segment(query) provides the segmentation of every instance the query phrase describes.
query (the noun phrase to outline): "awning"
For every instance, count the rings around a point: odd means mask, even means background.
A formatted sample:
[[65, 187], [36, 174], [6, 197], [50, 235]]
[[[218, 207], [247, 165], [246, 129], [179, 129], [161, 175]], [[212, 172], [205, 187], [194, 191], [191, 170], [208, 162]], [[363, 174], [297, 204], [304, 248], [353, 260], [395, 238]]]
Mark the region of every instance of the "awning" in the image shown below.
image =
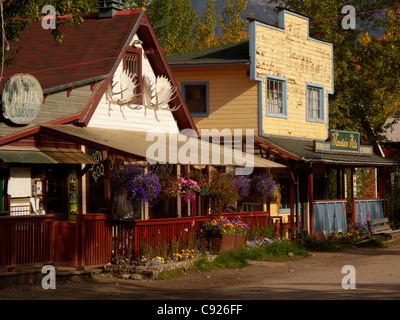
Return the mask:
[[26, 147], [2, 146], [0, 149], [0, 161], [6, 163], [15, 163], [38, 164], [61, 164], [59, 163], [68, 164], [97, 164], [97, 161], [88, 155], [77, 149], [59, 148], [46, 148]]
[[154, 132], [149, 132], [99, 128], [93, 127], [79, 127], [72, 125], [41, 125], [42, 132], [56, 136], [63, 139], [102, 150], [117, 154], [127, 155], [149, 161], [151, 163], [159, 162], [160, 163], [203, 165], [229, 165], [243, 167], [285, 168], [285, 166], [262, 158], [257, 156], [230, 148], [224, 146], [181, 134]]
[[314, 141], [309, 139], [286, 138], [280, 137], [265, 136], [261, 137], [257, 137], [255, 143], [266, 150], [272, 150], [277, 154], [284, 158], [288, 158], [298, 162], [328, 165], [343, 166], [366, 167], [394, 166], [398, 165], [398, 162], [389, 158], [385, 158], [375, 154], [369, 155], [362, 155], [354, 153], [323, 153], [315, 152], [314, 147]]

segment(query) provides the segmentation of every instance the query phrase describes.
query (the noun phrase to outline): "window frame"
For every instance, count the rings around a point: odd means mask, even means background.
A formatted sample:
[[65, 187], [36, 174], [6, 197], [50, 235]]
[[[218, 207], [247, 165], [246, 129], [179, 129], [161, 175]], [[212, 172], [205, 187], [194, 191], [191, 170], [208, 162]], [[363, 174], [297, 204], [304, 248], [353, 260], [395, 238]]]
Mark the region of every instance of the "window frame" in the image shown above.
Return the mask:
[[[286, 187], [288, 191], [290, 194], [290, 175], [286, 173], [278, 173], [277, 178], [277, 182], [284, 188]], [[290, 213], [290, 196], [289, 198], [289, 207], [285, 208], [283, 208], [283, 204], [279, 210], [279, 213]], [[288, 185], [286, 186], [282, 183], [282, 180], [286, 180], [288, 181]], [[281, 200], [282, 202], [282, 197]]]
[[[265, 100], [266, 106], [265, 113], [266, 111], [266, 116], [271, 117], [283, 118], [287, 119], [288, 117], [287, 100], [287, 78], [276, 76], [270, 75], [266, 75], [265, 82]], [[280, 82], [282, 83], [282, 112], [279, 113], [273, 112], [268, 111], [268, 80]]]
[[129, 46], [125, 52], [125, 55], [122, 60], [123, 60], [123, 69], [124, 71], [127, 67], [127, 63], [126, 58], [128, 55], [133, 55], [137, 57], [136, 64], [136, 68], [137, 72], [136, 73], [136, 77], [138, 82], [138, 86], [136, 88], [136, 94], [138, 94], [139, 95], [137, 100], [134, 104], [142, 104], [142, 94], [141, 96], [142, 90], [142, 56], [143, 52], [142, 48], [137, 48]]
[[205, 87], [206, 92], [205, 103], [205, 112], [200, 112], [194, 113], [190, 112], [189, 106], [188, 108], [190, 113], [192, 117], [209, 117], [209, 82], [207, 81], [195, 81], [193, 82], [182, 82], [181, 85], [181, 90], [182, 96], [186, 104], [187, 104], [186, 97], [186, 87], [192, 85], [204, 85]]
[[[324, 123], [325, 119], [324, 108], [324, 86], [322, 85], [311, 83], [306, 83], [306, 119], [309, 123], [310, 122]], [[311, 89], [318, 90], [319, 94], [320, 108], [320, 113], [319, 117], [310, 117], [309, 114], [309, 89]]]

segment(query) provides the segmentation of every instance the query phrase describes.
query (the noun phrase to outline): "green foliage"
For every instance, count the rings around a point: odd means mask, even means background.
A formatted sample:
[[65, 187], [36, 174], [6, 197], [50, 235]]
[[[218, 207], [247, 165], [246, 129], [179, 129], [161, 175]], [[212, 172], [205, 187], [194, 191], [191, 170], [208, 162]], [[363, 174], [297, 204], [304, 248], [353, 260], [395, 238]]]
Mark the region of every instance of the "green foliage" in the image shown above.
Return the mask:
[[225, 44], [233, 42], [238, 42], [248, 37], [248, 33], [245, 31], [248, 26], [248, 21], [242, 18], [241, 15], [245, 9], [247, 5], [248, 0], [237, 0], [234, 4], [230, 0], [226, 0], [223, 15], [219, 12], [217, 13], [218, 17], [218, 26], [222, 29], [223, 33], [221, 39], [221, 44]]
[[[240, 35], [247, 37], [247, 31], [248, 21], [240, 17], [247, 5], [248, 0], [238, 0], [234, 3], [228, 0], [226, 2], [222, 13], [215, 10], [215, 4], [216, 0], [207, 0], [207, 10], [199, 16], [196, 10], [192, 8], [190, 0], [144, 0], [140, 1], [132, 0], [126, 0], [124, 8], [131, 9], [137, 8], [145, 10], [154, 29], [161, 46], [167, 56], [179, 53], [183, 53], [237, 41], [243, 40], [243, 37], [237, 37]], [[220, 37], [216, 34], [218, 27], [223, 31]]]
[[396, 229], [400, 227], [400, 180], [398, 179], [397, 178], [391, 186], [390, 192], [386, 193], [385, 204], [385, 213], [388, 218], [389, 221], [393, 228]]

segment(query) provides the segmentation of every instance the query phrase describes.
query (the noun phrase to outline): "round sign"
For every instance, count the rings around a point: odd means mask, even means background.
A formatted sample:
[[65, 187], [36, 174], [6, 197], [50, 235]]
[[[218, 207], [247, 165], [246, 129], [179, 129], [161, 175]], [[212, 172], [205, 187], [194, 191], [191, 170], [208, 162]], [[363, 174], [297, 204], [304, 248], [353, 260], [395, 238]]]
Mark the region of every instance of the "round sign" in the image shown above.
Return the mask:
[[7, 119], [16, 124], [28, 124], [34, 120], [43, 106], [43, 92], [40, 83], [34, 76], [27, 74], [16, 74], [9, 79], [4, 85], [2, 97], [2, 106], [3, 116]]

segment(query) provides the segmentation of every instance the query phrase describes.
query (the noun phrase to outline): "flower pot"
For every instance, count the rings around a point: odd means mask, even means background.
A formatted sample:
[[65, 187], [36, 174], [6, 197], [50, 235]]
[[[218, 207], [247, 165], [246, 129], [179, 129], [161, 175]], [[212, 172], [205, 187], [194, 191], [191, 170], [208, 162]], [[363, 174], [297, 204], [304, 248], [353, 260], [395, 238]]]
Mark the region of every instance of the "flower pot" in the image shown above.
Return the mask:
[[246, 238], [246, 234], [244, 233], [240, 233], [235, 235], [234, 249], [236, 250], [240, 248], [245, 242]]
[[201, 235], [200, 238], [200, 243], [203, 248], [209, 252], [220, 253], [232, 250], [234, 250], [235, 244], [236, 235]]

